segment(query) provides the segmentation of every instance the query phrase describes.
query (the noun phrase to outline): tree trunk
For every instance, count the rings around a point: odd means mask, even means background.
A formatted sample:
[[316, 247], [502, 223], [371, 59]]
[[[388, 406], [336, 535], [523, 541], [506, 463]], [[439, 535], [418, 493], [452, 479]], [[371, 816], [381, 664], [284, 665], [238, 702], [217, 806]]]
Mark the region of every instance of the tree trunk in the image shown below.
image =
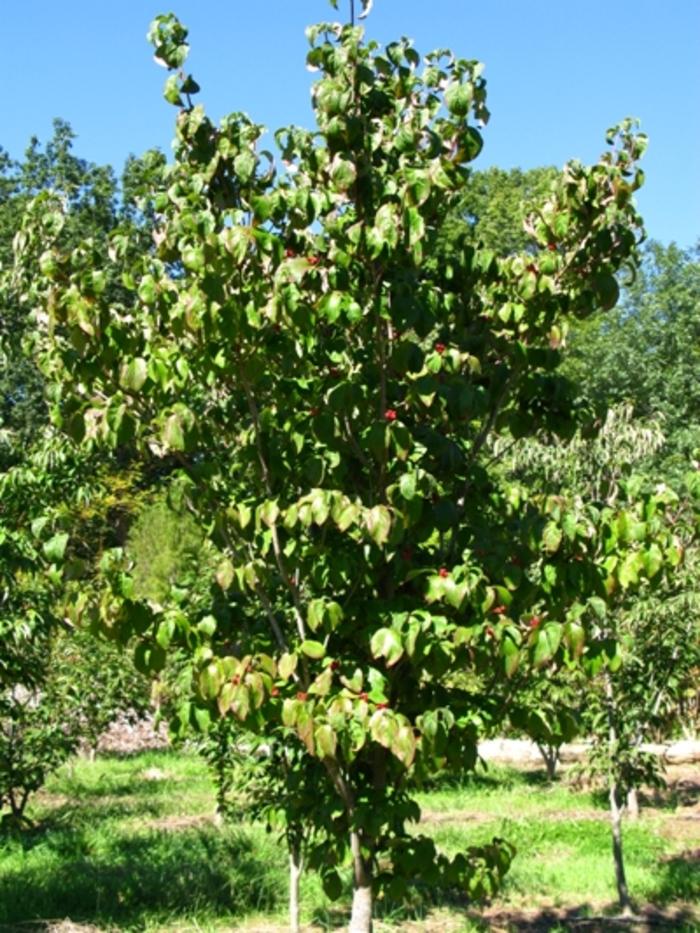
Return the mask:
[[623, 914], [630, 914], [632, 908], [625, 875], [622, 833], [622, 816], [623, 808], [620, 804], [621, 795], [617, 778], [614, 771], [617, 748], [617, 731], [614, 689], [610, 672], [605, 673], [605, 688], [607, 705], [609, 755], [609, 795], [611, 822], [613, 855], [617, 888], [619, 901]]
[[348, 933], [372, 933], [372, 911], [373, 907], [372, 900], [372, 892], [371, 883], [363, 886], [355, 886], [353, 891], [352, 908], [351, 918]]
[[[361, 833], [353, 827], [350, 831], [350, 843], [353, 872], [353, 894], [351, 918], [348, 933], [372, 933], [373, 898], [371, 869], [363, 857]], [[346, 782], [342, 772], [335, 760], [324, 758], [324, 763], [345, 806], [350, 826], [355, 826], [355, 801], [352, 789]]]
[[612, 783], [609, 792], [611, 820], [613, 857], [614, 861], [616, 882], [620, 906], [625, 914], [630, 913], [632, 907], [626, 880], [623, 851], [622, 832], [622, 808], [618, 802], [618, 787], [616, 783]]
[[348, 933], [372, 933], [373, 927], [372, 923], [373, 903], [371, 875], [362, 856], [360, 834], [354, 829], [350, 834], [351, 847], [353, 862], [353, 888], [352, 911]]
[[631, 820], [637, 820], [639, 817], [639, 803], [637, 789], [635, 788], [630, 788], [627, 793], [626, 804], [626, 808], [628, 815]]
[[289, 887], [289, 915], [290, 929], [293, 933], [297, 933], [301, 930], [300, 919], [300, 907], [299, 888], [302, 871], [302, 859], [299, 845], [292, 844], [290, 848], [290, 857], [289, 862], [290, 866]]
[[538, 744], [538, 749], [545, 764], [546, 769], [547, 779], [550, 783], [554, 781], [556, 776], [556, 771], [558, 760], [558, 748], [555, 746], [550, 746]]

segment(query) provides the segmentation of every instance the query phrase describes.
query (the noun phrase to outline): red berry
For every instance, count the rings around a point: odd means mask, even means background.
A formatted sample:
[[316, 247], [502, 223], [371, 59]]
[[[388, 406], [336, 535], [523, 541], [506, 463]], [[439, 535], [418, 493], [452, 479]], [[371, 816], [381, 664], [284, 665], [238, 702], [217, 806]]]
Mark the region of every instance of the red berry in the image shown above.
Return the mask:
[[309, 410], [309, 414], [313, 417], [317, 416], [318, 415], [320, 410], [318, 407], [314, 406]]
[[444, 353], [446, 349], [446, 345], [442, 343], [439, 342], [435, 344], [435, 349], [438, 354], [442, 354]]
[[493, 614], [500, 615], [501, 615], [505, 614], [507, 610], [505, 606], [503, 605], [500, 605], [496, 606], [491, 610]]
[[293, 258], [297, 255], [296, 254], [294, 250], [288, 247], [285, 251], [285, 257], [288, 258]]
[[301, 691], [296, 693], [296, 697], [298, 700], [303, 702], [307, 700], [308, 696], [307, 692]]
[[397, 412], [393, 409], [386, 409], [384, 416], [387, 421], [395, 421], [397, 417]]
[[527, 271], [537, 274], [539, 270], [537, 266], [533, 263], [532, 263], [527, 266]]
[[359, 695], [359, 699], [366, 702], [368, 701], [368, 694], [365, 692], [361, 692]]
[[493, 638], [495, 634], [493, 628], [490, 626], [488, 626], [485, 631], [488, 638]]
[[443, 568], [440, 568], [438, 572], [440, 577], [442, 578], [446, 578], [449, 576], [449, 572], [446, 568], [442, 567]]
[[555, 243], [548, 243], [547, 248], [550, 251], [556, 251], [557, 247]]
[[376, 708], [379, 709], [385, 709], [389, 707], [389, 703], [386, 702], [376, 703]]
[[240, 684], [240, 676], [236, 675], [232, 678], [232, 682], [235, 686], [236, 685]]
[[541, 620], [538, 616], [533, 616], [529, 621], [529, 626], [532, 630], [533, 629], [537, 628], [540, 624]]
[[273, 687], [270, 692], [271, 697], [277, 697], [280, 695], [280, 691], [277, 687]]
[[337, 671], [340, 667], [340, 662], [336, 660], [333, 660], [330, 664], [330, 669], [333, 671]]
[[332, 366], [330, 367], [329, 368], [329, 374], [334, 378], [338, 378], [340, 375], [340, 371], [338, 367]]
[[314, 266], [318, 264], [319, 262], [319, 257], [317, 256], [308, 256], [307, 260], [309, 264]]

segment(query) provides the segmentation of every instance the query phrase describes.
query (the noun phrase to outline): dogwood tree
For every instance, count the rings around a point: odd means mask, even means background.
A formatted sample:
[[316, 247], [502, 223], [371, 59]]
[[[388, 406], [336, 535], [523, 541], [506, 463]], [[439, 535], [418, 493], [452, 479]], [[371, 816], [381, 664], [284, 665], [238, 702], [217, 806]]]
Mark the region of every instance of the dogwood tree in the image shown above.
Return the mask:
[[[513, 853], [503, 840], [448, 858], [406, 825], [420, 816], [410, 790], [428, 773], [474, 767], [481, 728], [500, 721], [507, 704], [487, 683], [596, 649], [591, 617], [625, 567], [628, 550], [645, 554], [662, 532], [651, 522], [632, 540], [618, 536], [608, 551], [598, 545], [617, 515], [576, 498], [533, 493], [493, 468], [493, 438], [512, 444], [540, 430], [570, 434], [576, 422], [572, 392], [557, 372], [568, 321], [616, 304], [618, 271], [633, 260], [642, 227], [631, 197], [643, 178], [636, 164], [645, 144], [629, 121], [608, 133], [609, 149], [593, 167], [570, 162], [527, 225], [528, 249], [502, 257], [465, 239], [444, 262], [433, 253], [443, 219], [458, 206], [489, 115], [481, 65], [441, 50], [422, 58], [406, 38], [380, 49], [358, 26], [326, 23], [308, 29], [316, 130], [288, 127], [275, 133], [283, 167], [261, 145], [263, 127], [237, 112], [215, 125], [192, 99], [200, 88], [185, 71], [187, 30], [170, 14], [156, 18], [149, 33], [159, 61], [170, 70], [164, 96], [177, 110], [174, 162], [154, 165], [143, 185], [143, 215], [153, 217], [153, 249], [136, 254], [127, 229], [111, 235], [108, 262], [94, 240], [67, 251], [60, 246], [61, 205], [48, 195], [35, 201], [17, 238], [18, 280], [36, 316], [43, 372], [60, 388], [53, 415], [82, 444], [134, 444], [145, 458], [164, 458], [172, 497], [196, 512], [218, 554], [214, 609], [203, 615], [139, 598], [120, 551], [104, 560], [108, 588], [93, 613], [105, 630], [138, 641], [139, 665], [159, 669], [170, 651], [185, 652], [194, 688], [179, 717], [200, 726], [227, 716], [255, 734], [275, 734], [322, 768], [321, 806], [306, 815], [325, 839], [325, 861], [317, 863], [329, 895], [343, 892], [337, 868], [349, 854], [353, 879], [352, 931], [370, 930], [375, 896], [401, 896], [408, 884], [452, 887], [475, 897], [493, 891]], [[658, 562], [640, 560], [638, 578], [661, 572]], [[122, 296], [105, 289], [118, 275]], [[661, 540], [662, 561], [673, 544]]]

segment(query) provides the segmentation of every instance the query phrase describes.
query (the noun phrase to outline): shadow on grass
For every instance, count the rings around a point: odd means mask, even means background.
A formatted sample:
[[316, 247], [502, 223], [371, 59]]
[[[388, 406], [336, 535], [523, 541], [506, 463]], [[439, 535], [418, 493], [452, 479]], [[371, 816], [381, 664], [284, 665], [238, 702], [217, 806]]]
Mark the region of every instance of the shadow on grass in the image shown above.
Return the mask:
[[658, 883], [651, 900], [662, 904], [680, 900], [700, 903], [700, 848], [684, 851], [663, 860], [660, 866], [660, 875]]
[[[553, 933], [557, 931], [579, 931], [587, 933], [604, 933], [611, 930], [628, 931], [638, 933], [645, 931], [674, 931], [678, 933], [698, 933], [698, 914], [690, 908], [681, 907], [665, 910], [654, 906], [645, 907], [631, 917], [618, 916], [613, 912], [601, 915], [599, 909], [585, 903], [567, 908], [548, 908], [528, 910], [486, 908], [482, 910], [460, 898], [449, 897], [439, 898], [430, 897], [410, 905], [394, 906], [386, 902], [378, 902], [374, 917], [402, 926], [410, 924], [414, 929], [418, 926], [425, 933], [437, 933], [445, 926], [444, 914], [436, 913], [433, 917], [433, 910], [449, 907], [452, 912], [459, 912], [463, 919], [463, 929], [481, 933], [491, 933], [495, 930], [511, 933]], [[327, 930], [347, 927], [349, 912], [338, 907], [318, 912], [313, 921]]]
[[612, 914], [600, 915], [588, 903], [574, 907], [533, 910], [514, 910], [492, 911], [482, 915], [472, 911], [467, 912], [473, 930], [486, 932], [496, 930], [512, 933], [553, 933], [557, 931], [578, 931], [588, 933], [605, 933], [617, 930], [638, 933], [649, 931], [673, 931], [677, 933], [694, 933], [697, 929], [697, 915], [690, 909], [680, 908], [675, 910], [663, 911], [656, 908], [645, 908], [635, 915], [627, 917]]
[[71, 832], [57, 830], [44, 836], [38, 857], [5, 871], [0, 879], [0, 927], [45, 918], [70, 916], [72, 920], [106, 924], [118, 922], [140, 928], [147, 917], [187, 914], [202, 908], [225, 915], [239, 915], [257, 911], [269, 911], [276, 907], [284, 890], [284, 879], [272, 860], [265, 861], [255, 852], [252, 840], [240, 832], [207, 828], [174, 832], [146, 831], [128, 837], [103, 835], [91, 843], [88, 835], [79, 830]]
[[[639, 791], [639, 803], [642, 808], [653, 808], [659, 810], [675, 810], [681, 807], [691, 807], [700, 803], [700, 780], [683, 778], [676, 781], [669, 781], [666, 786], [655, 788], [646, 788]], [[594, 788], [590, 792], [595, 805], [605, 809], [609, 806], [608, 793], [606, 788]]]
[[166, 796], [174, 783], [166, 777], [162, 780], [145, 780], [134, 774], [125, 774], [121, 780], [116, 780], [112, 777], [107, 780], [93, 784], [84, 784], [76, 780], [66, 786], [62, 793], [69, 793], [74, 799], [85, 801], [95, 800], [106, 797], [155, 798]]
[[538, 787], [545, 788], [556, 786], [559, 782], [559, 775], [555, 779], [553, 783], [549, 781], [544, 770], [540, 769], [516, 769], [501, 765], [492, 764], [474, 771], [459, 775], [447, 774], [438, 774], [433, 779], [426, 782], [422, 790], [429, 791], [450, 790], [455, 789], [492, 790], [497, 791], [510, 790], [520, 787]]

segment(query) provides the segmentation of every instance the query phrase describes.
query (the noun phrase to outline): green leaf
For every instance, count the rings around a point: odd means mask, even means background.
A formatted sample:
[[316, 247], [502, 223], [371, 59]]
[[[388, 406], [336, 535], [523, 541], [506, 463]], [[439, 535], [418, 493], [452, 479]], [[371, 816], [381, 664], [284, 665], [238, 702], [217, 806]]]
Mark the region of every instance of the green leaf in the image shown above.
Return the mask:
[[504, 667], [507, 678], [511, 678], [518, 669], [521, 657], [519, 648], [512, 639], [507, 636], [503, 638], [501, 645], [501, 650], [504, 660]]
[[216, 618], [212, 615], [206, 615], [198, 622], [196, 627], [197, 631], [209, 638], [210, 638], [215, 634], [217, 627], [217, 623]]
[[122, 370], [120, 377], [120, 383], [122, 387], [133, 392], [138, 392], [144, 385], [148, 376], [148, 368], [145, 359], [138, 357], [129, 362]]
[[64, 556], [69, 538], [68, 533], [58, 533], [51, 537], [48, 541], [44, 543], [42, 550], [46, 558], [52, 562], [58, 562], [62, 560]]
[[231, 706], [231, 710], [236, 717], [242, 721], [246, 719], [250, 711], [250, 690], [244, 684], [240, 684], [236, 688], [232, 696]]
[[286, 698], [283, 703], [281, 716], [283, 725], [289, 728], [293, 728], [296, 724], [300, 709], [301, 709], [301, 703], [298, 699]]
[[456, 609], [460, 609], [464, 602], [469, 591], [469, 587], [466, 581], [457, 582], [450, 578], [443, 579], [443, 589], [445, 601]]
[[645, 573], [648, 579], [653, 579], [659, 572], [663, 565], [663, 555], [659, 546], [654, 542], [643, 555], [643, 563]]
[[386, 659], [387, 667], [391, 667], [397, 663], [403, 655], [403, 646], [400, 636], [395, 630], [387, 628], [381, 628], [375, 632], [371, 639], [370, 646], [373, 657], [378, 658], [382, 657]]
[[250, 181], [254, 174], [256, 166], [256, 156], [249, 150], [244, 150], [235, 157], [233, 165], [235, 173], [239, 181], [246, 185]]
[[208, 709], [194, 705], [191, 709], [191, 718], [190, 723], [192, 727], [202, 734], [206, 734], [211, 726], [211, 716]]
[[413, 729], [409, 724], [401, 724], [398, 729], [391, 744], [390, 749], [396, 758], [403, 764], [406, 769], [410, 768], [414, 760], [416, 751], [416, 740]]
[[445, 101], [450, 112], [456, 116], [465, 117], [469, 112], [473, 96], [473, 89], [471, 84], [454, 84], [449, 87], [445, 93]]
[[387, 244], [391, 249], [395, 248], [398, 242], [398, 214], [395, 205], [387, 203], [381, 206], [375, 215], [374, 226], [374, 234], [378, 243]]
[[388, 539], [391, 528], [391, 514], [387, 508], [382, 505], [378, 505], [369, 510], [365, 516], [365, 525], [370, 536], [376, 545], [380, 547], [385, 544]]
[[222, 684], [222, 679], [221, 672], [217, 663], [212, 662], [200, 673], [199, 680], [199, 684], [200, 692], [204, 698], [209, 700], [215, 699]]
[[620, 584], [624, 590], [639, 582], [639, 569], [643, 559], [638, 551], [627, 554], [617, 571], [617, 574]]
[[401, 477], [399, 483], [399, 487], [402, 497], [408, 501], [410, 501], [415, 498], [416, 492], [416, 473], [404, 473]]
[[217, 705], [221, 716], [225, 716], [231, 707], [236, 689], [235, 685], [232, 682], [228, 681], [223, 684], [217, 699]]
[[558, 649], [562, 636], [562, 626], [558, 623], [547, 623], [536, 632], [534, 643], [534, 652], [533, 659], [535, 666], [541, 667], [551, 661]]
[[319, 313], [331, 323], [335, 322], [340, 316], [346, 300], [345, 294], [338, 291], [334, 291], [325, 295], [319, 304]]
[[156, 633], [156, 640], [159, 646], [165, 650], [167, 650], [171, 643], [174, 633], [175, 635], [176, 625], [175, 620], [171, 618], [164, 618], [159, 624]]
[[185, 439], [181, 417], [177, 414], [172, 414], [167, 419], [165, 423], [162, 435], [164, 443], [172, 450], [181, 451], [185, 451]]
[[361, 513], [360, 506], [355, 503], [349, 502], [343, 506], [336, 517], [334, 513], [334, 518], [338, 528], [342, 533], [353, 525], [357, 523]]
[[340, 604], [334, 601], [330, 601], [326, 603], [324, 613], [324, 618], [329, 627], [332, 631], [335, 630], [342, 621], [344, 617], [344, 613]]
[[332, 901], [338, 900], [343, 893], [344, 888], [343, 883], [338, 872], [332, 869], [324, 869], [321, 876], [324, 894]]
[[311, 640], [304, 640], [300, 646], [300, 651], [308, 657], [315, 660], [323, 658], [325, 654], [325, 648], [323, 644], [317, 641]]
[[409, 245], [414, 246], [420, 242], [425, 236], [425, 223], [423, 217], [417, 208], [410, 207], [406, 213], [406, 220], [408, 232]]
[[337, 155], [331, 165], [331, 180], [335, 189], [341, 191], [346, 191], [351, 188], [355, 181], [357, 176], [357, 172], [355, 164]]
[[189, 245], [184, 247], [181, 254], [183, 264], [188, 269], [195, 272], [200, 272], [204, 270], [206, 261], [204, 251], [202, 247]]
[[374, 712], [370, 719], [369, 726], [372, 739], [385, 747], [390, 749], [398, 733], [399, 725], [393, 712], [387, 709], [381, 709]]
[[314, 599], [309, 604], [307, 612], [307, 623], [313, 632], [317, 631], [323, 625], [324, 603], [323, 599]]
[[568, 622], [564, 627], [564, 637], [567, 645], [572, 655], [579, 658], [582, 653], [585, 643], [585, 630], [581, 625], [575, 622]]
[[320, 758], [327, 759], [331, 759], [335, 757], [337, 745], [337, 738], [335, 733], [329, 724], [322, 724], [315, 729], [315, 739], [316, 753]]
[[225, 558], [219, 565], [216, 571], [215, 578], [218, 584], [223, 591], [227, 591], [232, 584], [234, 577], [234, 566], [229, 558]]
[[279, 505], [276, 500], [268, 500], [263, 503], [259, 510], [260, 518], [265, 525], [271, 527], [275, 524], [280, 513]]
[[546, 552], [551, 554], [555, 552], [559, 549], [563, 535], [562, 529], [553, 522], [549, 522], [545, 527], [542, 538], [543, 547]]
[[598, 619], [603, 620], [607, 614], [607, 606], [605, 602], [601, 597], [591, 596], [588, 600], [588, 604], [591, 608]]
[[181, 107], [184, 105], [180, 93], [180, 81], [179, 76], [176, 74], [168, 77], [166, 80], [164, 87], [164, 97], [167, 102], [176, 106]]
[[285, 652], [281, 656], [278, 663], [278, 677], [286, 682], [293, 674], [296, 670], [298, 662], [298, 658], [297, 654]]
[[616, 305], [619, 299], [619, 286], [614, 276], [610, 274], [602, 273], [596, 276], [593, 283], [598, 301], [603, 310], [610, 310]]

